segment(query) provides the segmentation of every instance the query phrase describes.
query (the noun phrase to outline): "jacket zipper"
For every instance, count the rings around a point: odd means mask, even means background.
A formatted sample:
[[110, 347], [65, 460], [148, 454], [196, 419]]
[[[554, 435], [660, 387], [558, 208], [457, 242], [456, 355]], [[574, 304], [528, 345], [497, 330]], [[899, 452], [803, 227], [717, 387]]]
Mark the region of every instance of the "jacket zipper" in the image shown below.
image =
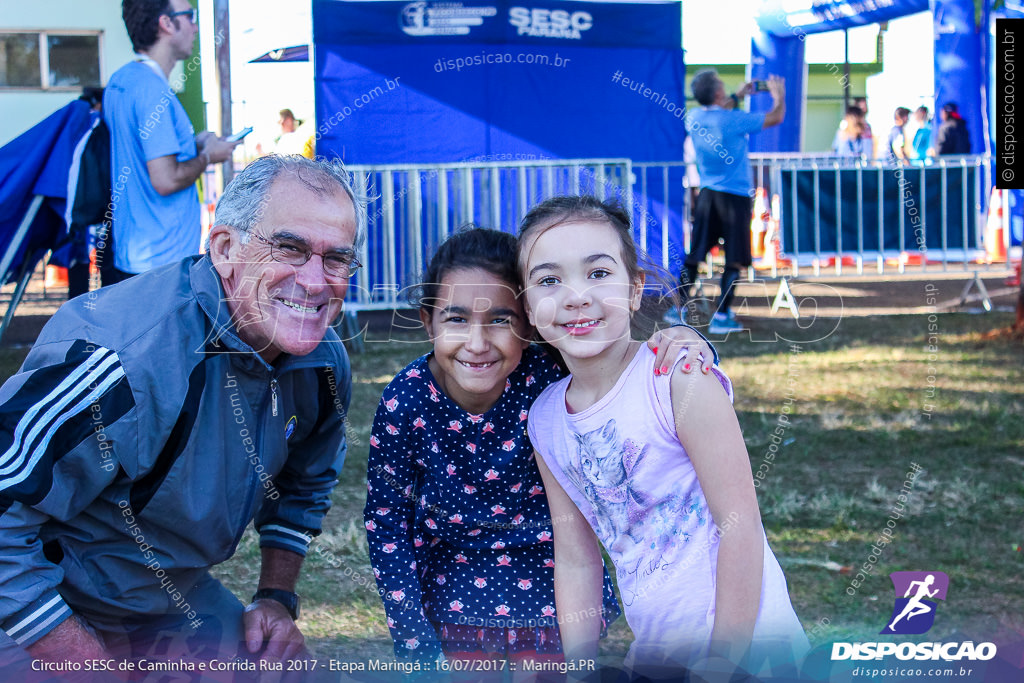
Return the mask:
[[[250, 465], [247, 492], [243, 509], [248, 520], [254, 496], [259, 487], [259, 483], [255, 468]], [[260, 407], [257, 421], [259, 426], [259, 441], [257, 445], [257, 453], [260, 463], [263, 463], [263, 446], [266, 430], [265, 420], [266, 414], [266, 402], [265, 398]], [[278, 413], [277, 402], [277, 378], [272, 376], [269, 388], [271, 400], [272, 415], [276, 417]], [[234, 550], [249, 524], [250, 519], [237, 533], [232, 546]]]

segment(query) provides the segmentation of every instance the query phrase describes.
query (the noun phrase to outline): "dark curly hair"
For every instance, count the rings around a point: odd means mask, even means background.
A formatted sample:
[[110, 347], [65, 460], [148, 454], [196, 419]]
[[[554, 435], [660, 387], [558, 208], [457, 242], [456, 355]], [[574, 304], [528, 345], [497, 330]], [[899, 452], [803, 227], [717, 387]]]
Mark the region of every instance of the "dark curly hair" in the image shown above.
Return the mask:
[[522, 291], [516, 264], [516, 240], [513, 235], [497, 230], [482, 228], [469, 224], [451, 235], [442, 243], [430, 261], [414, 296], [414, 304], [426, 311], [436, 307], [440, 284], [450, 271], [463, 269], [481, 269], [495, 276], [508, 285], [517, 296]]
[[157, 38], [159, 17], [171, 11], [170, 0], [122, 0], [122, 17], [134, 50], [140, 52], [149, 48], [155, 43]]

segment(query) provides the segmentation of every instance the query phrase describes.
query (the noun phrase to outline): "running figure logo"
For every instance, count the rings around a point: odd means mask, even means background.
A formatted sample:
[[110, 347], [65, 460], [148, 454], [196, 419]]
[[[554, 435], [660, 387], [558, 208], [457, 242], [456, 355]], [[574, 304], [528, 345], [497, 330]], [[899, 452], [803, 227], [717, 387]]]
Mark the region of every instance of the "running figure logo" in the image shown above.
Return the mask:
[[945, 600], [950, 578], [945, 573], [938, 571], [918, 572], [904, 571], [891, 573], [890, 577], [894, 585], [896, 600], [890, 621], [880, 634], [922, 634], [928, 631], [933, 625], [938, 600]]

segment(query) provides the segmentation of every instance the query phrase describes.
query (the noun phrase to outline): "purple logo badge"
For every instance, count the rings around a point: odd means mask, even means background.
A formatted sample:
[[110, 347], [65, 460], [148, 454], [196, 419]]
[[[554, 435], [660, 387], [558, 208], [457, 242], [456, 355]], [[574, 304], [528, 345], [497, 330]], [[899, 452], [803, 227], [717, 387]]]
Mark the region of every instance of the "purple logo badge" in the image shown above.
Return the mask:
[[933, 625], [938, 600], [945, 600], [950, 580], [945, 573], [938, 571], [901, 571], [891, 573], [890, 577], [894, 585], [895, 595], [895, 604], [889, 623], [880, 633], [885, 634], [922, 634], [928, 631]]

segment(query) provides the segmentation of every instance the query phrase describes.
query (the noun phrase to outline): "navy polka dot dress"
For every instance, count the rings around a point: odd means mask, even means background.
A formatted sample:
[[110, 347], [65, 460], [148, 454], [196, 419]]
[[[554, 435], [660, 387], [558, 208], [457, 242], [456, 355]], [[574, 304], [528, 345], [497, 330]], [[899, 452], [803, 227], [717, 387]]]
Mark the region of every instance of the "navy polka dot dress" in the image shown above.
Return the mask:
[[[553, 545], [549, 509], [526, 429], [528, 410], [542, 389], [565, 374], [539, 347], [529, 346], [496, 404], [481, 416], [468, 413], [442, 393], [428, 366], [429, 353], [408, 365], [385, 389], [373, 423], [368, 462], [368, 493], [364, 517], [371, 560], [398, 657], [433, 658], [442, 651], [433, 622], [477, 626], [483, 629], [539, 629], [556, 626], [553, 584]], [[619, 613], [607, 571], [605, 578], [605, 620], [609, 623]]]

